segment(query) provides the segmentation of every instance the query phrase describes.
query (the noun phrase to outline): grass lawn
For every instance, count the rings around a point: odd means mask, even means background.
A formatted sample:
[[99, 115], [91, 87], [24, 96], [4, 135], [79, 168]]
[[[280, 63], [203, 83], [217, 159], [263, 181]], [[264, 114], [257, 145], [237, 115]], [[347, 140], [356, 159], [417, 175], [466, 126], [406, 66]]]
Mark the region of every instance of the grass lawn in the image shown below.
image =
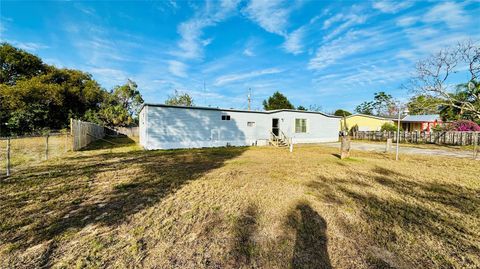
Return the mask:
[[38, 163], [16, 172], [12, 177], [0, 183], [0, 268], [28, 267], [81, 268], [125, 267], [170, 268], [421, 268], [478, 268], [480, 264], [480, 196], [479, 163], [471, 160], [429, 156], [403, 155], [401, 162], [395, 162], [392, 155], [369, 152], [353, 152], [351, 160], [338, 160], [335, 148], [316, 146], [297, 147], [292, 154], [285, 149], [266, 147], [152, 151], [142, 151], [130, 139], [117, 139], [115, 148], [105, 144], [96, 144], [90, 150], [66, 154], [64, 158]]

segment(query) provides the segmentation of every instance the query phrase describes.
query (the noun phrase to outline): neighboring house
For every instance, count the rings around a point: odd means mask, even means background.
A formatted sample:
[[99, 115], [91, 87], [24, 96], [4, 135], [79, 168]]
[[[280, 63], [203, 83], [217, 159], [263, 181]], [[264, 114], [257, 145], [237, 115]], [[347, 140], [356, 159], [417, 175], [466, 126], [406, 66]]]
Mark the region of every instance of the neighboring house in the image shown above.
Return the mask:
[[[361, 114], [353, 114], [351, 115], [346, 117], [346, 121], [348, 129], [350, 130], [355, 127], [356, 128], [358, 127], [357, 131], [380, 131], [382, 126], [386, 123], [388, 123], [393, 124], [392, 119], [376, 116]], [[341, 127], [343, 131], [344, 126], [344, 122], [342, 118], [341, 123]]]
[[140, 143], [145, 149], [163, 149], [231, 146], [266, 145], [272, 143], [272, 139], [291, 141], [295, 143], [312, 143], [337, 141], [340, 122], [341, 117], [333, 116], [318, 112], [290, 110], [256, 111], [251, 111], [231, 109], [224, 109], [205, 107], [195, 107], [173, 106], [157, 104], [144, 104], [139, 115]]
[[430, 132], [432, 128], [440, 124], [442, 124], [442, 119], [441, 121], [440, 115], [434, 114], [432, 115], [408, 115], [402, 119], [401, 120], [401, 128], [405, 131], [411, 131]]

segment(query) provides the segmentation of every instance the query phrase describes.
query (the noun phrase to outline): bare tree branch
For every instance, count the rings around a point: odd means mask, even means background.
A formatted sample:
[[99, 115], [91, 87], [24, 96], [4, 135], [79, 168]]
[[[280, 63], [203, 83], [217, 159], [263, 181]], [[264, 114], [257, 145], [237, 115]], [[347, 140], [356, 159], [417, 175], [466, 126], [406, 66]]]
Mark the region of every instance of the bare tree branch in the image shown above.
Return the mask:
[[[416, 64], [416, 74], [409, 83], [407, 87], [417, 93], [428, 96], [440, 98], [443, 100], [441, 104], [453, 107], [458, 109], [462, 112], [468, 112], [476, 117], [480, 119], [480, 94], [478, 78], [480, 74], [480, 47], [471, 40], [467, 40], [458, 44], [456, 47], [444, 49], [424, 60], [420, 61]], [[468, 96], [458, 95], [450, 82], [451, 75], [460, 72], [468, 72], [470, 82], [474, 83], [476, 89], [463, 92], [468, 94]]]

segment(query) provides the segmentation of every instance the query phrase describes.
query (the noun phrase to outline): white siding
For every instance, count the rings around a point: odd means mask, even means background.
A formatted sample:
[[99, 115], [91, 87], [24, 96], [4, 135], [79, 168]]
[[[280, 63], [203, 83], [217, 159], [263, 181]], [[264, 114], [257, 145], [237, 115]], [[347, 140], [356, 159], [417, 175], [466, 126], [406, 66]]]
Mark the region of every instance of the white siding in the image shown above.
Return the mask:
[[[339, 118], [328, 117], [322, 114], [293, 111], [282, 111], [270, 113], [260, 112], [234, 111], [156, 106], [145, 105], [140, 114], [140, 144], [147, 149], [164, 149], [185, 148], [216, 147], [230, 145], [235, 146], [264, 145], [268, 144], [273, 118], [279, 118], [280, 129], [288, 136], [292, 137], [295, 143], [312, 143], [338, 141]], [[295, 118], [307, 118], [307, 133], [295, 134]], [[222, 120], [222, 115], [229, 115], [231, 120]], [[254, 126], [248, 126], [248, 122], [254, 122]]]
[[[329, 117], [321, 114], [295, 111], [284, 111], [272, 115], [272, 117], [280, 118], [280, 129], [284, 132], [287, 137], [291, 137], [294, 143], [309, 143], [330, 142], [338, 140], [338, 133], [340, 122], [339, 118]], [[307, 123], [307, 133], [295, 133], [295, 119], [306, 119]]]

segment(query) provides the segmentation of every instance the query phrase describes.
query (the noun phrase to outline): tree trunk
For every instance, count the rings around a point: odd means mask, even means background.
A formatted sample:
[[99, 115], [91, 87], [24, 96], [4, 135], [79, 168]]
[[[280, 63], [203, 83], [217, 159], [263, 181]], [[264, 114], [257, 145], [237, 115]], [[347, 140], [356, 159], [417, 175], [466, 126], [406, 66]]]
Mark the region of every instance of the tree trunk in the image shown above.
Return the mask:
[[341, 139], [341, 150], [340, 159], [344, 159], [349, 157], [350, 155], [350, 140], [348, 136], [342, 136]]

